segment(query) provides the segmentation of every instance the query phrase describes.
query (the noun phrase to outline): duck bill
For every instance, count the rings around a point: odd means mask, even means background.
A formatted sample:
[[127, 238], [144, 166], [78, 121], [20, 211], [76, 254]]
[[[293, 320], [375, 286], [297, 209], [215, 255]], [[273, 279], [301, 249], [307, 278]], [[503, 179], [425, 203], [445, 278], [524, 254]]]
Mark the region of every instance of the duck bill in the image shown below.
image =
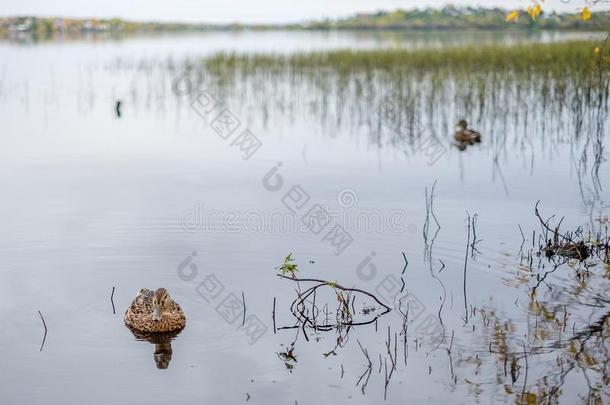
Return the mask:
[[152, 316], [153, 321], [160, 321], [162, 316], [161, 308], [159, 307], [155, 307], [153, 311], [153, 318]]

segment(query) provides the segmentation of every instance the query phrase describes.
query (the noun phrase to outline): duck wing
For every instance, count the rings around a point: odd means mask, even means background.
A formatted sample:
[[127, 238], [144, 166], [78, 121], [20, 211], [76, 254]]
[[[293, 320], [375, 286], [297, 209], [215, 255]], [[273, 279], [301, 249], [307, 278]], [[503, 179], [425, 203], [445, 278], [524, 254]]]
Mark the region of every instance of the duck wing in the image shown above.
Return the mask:
[[147, 315], [152, 314], [152, 304], [154, 293], [153, 291], [143, 288], [138, 293], [127, 310], [125, 314], [124, 321], [128, 326], [137, 327], [137, 324]]
[[474, 130], [469, 130], [472, 141], [476, 142], [480, 142], [481, 138], [481, 134], [478, 132]]
[[467, 142], [470, 140], [471, 136], [470, 131], [465, 129], [461, 129], [463, 130], [456, 131], [454, 134], [454, 139], [459, 142]]

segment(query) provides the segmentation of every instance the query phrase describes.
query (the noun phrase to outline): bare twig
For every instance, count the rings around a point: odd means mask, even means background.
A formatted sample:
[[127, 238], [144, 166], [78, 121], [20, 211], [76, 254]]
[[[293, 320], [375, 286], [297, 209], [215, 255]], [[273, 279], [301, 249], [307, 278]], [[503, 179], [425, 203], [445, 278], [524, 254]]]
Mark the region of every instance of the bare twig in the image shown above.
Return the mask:
[[113, 299], [114, 294], [115, 290], [115, 288], [113, 285], [111, 295], [111, 300], [113, 312], [113, 314], [116, 314], [115, 305]]
[[522, 237], [522, 241], [519, 252], [520, 253], [522, 252], [523, 246], [526, 241], [526, 239], [523, 232], [522, 228], [520, 224], [518, 224], [518, 227], [520, 231]]
[[246, 325], [245, 324], [246, 310], [246, 306], [244, 293], [242, 290], [242, 297], [243, 309], [242, 322], [242, 326]]
[[44, 330], [44, 334], [42, 342], [40, 349], [40, 351], [42, 351], [46, 340], [47, 332], [48, 331], [47, 328], [46, 323], [42, 314], [40, 310], [38, 312], [43, 324]]
[[366, 376], [366, 379], [362, 385], [361, 390], [364, 395], [366, 387], [372, 371], [372, 363], [371, 361], [367, 350], [363, 348], [363, 347], [357, 338], [357, 342], [366, 359], [368, 363], [368, 364], [364, 372], [359, 378], [357, 381], [356, 385], [358, 386], [364, 377]]
[[468, 323], [468, 315], [467, 294], [466, 290], [467, 282], [466, 276], [467, 272], [467, 268], [468, 254], [470, 246], [471, 226], [471, 218], [469, 214], [467, 214], [468, 225], [467, 238], [466, 250], [464, 262], [463, 277], [463, 293], [464, 297], [465, 317], [465, 323]]
[[276, 303], [276, 297], [274, 297], [273, 302], [273, 309], [272, 314], [273, 324], [274, 334], [276, 334], [276, 319], [275, 315]]
[[525, 342], [523, 342], [523, 347], [525, 362], [525, 371], [524, 384], [522, 392], [522, 396], [524, 396], [527, 384], [528, 372], [528, 367], [529, 369], [528, 363], [527, 352], [525, 346]]
[[[306, 299], [318, 288], [324, 286], [331, 286], [336, 289], [342, 290], [348, 292], [357, 292], [365, 295], [371, 298], [384, 308], [384, 312], [378, 313], [372, 320], [361, 322], [352, 322], [354, 321], [343, 322], [343, 325], [350, 326], [364, 325], [374, 323], [379, 317], [384, 315], [391, 311], [390, 307], [381, 302], [376, 296], [366, 291], [352, 287], [352, 288], [343, 286], [334, 282], [318, 279], [301, 279], [294, 277], [287, 277], [280, 274], [277, 274], [279, 278], [290, 280], [297, 283], [302, 282], [313, 282], [320, 283], [302, 292], [292, 304], [291, 309], [294, 315], [299, 319], [303, 321], [303, 329], [308, 322], [313, 327], [313, 323], [311, 320], [303, 311], [303, 305]], [[328, 330], [333, 326], [327, 324], [315, 326], [317, 329]], [[308, 340], [307, 336], [304, 329], [305, 339]], [[295, 312], [295, 308], [298, 313], [297, 315]]]

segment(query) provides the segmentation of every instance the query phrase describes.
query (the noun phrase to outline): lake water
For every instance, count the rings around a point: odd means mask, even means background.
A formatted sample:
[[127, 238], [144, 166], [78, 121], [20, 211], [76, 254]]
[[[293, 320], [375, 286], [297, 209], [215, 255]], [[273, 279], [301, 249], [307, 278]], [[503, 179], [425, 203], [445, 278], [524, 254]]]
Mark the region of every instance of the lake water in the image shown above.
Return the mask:
[[[543, 398], [552, 386], [566, 404], [595, 394], [608, 401], [607, 328], [582, 346], [601, 338], [584, 367], [555, 345], [564, 333], [568, 340], [608, 313], [608, 271], [604, 264], [591, 265], [590, 274], [575, 281], [576, 263], [568, 262], [540, 281], [542, 258], [527, 256], [542, 231], [533, 209], [539, 199], [541, 215], [563, 217], [562, 228], [603, 233], [607, 223], [609, 188], [606, 145], [609, 121], [606, 108], [542, 100], [534, 88], [518, 97], [505, 89], [500, 102], [469, 109], [452, 101], [453, 87], [443, 88], [417, 128], [418, 137], [403, 136], [404, 122], [386, 121], [380, 109], [395, 89], [382, 77], [373, 80], [376, 96], [358, 98], [354, 83], [316, 82], [316, 78], [245, 78], [208, 89], [204, 83], [188, 95], [179, 90], [184, 63], [220, 52], [290, 52], [308, 50], [438, 47], [477, 43], [542, 42], [597, 38], [597, 34], [397, 33], [239, 32], [51, 42], [9, 41], [0, 43], [0, 188], [2, 192], [0, 216], [0, 315], [4, 323], [0, 343], [6, 348], [0, 368], [0, 395], [7, 404], [156, 403], [380, 403], [447, 403], [511, 403]], [[370, 292], [393, 310], [370, 324], [328, 331], [279, 328], [298, 324], [290, 310], [298, 285], [275, 274], [289, 252], [299, 265], [298, 277], [320, 279]], [[123, 325], [123, 314], [139, 288], [165, 287], [186, 312], [188, 325], [172, 342], [168, 368], [157, 369], [154, 344], [139, 340]], [[483, 135], [483, 142], [461, 151], [451, 145], [453, 124], [465, 116]], [[368, 322], [383, 309], [366, 295], [354, 291], [353, 316]], [[317, 299], [328, 304], [331, 324], [337, 304], [336, 288], [320, 286]], [[232, 120], [230, 125], [217, 120], [222, 112]], [[414, 88], [425, 94], [426, 81]], [[530, 287], [538, 284], [535, 302]], [[302, 282], [303, 291], [316, 282]], [[122, 100], [118, 118], [115, 101]]]

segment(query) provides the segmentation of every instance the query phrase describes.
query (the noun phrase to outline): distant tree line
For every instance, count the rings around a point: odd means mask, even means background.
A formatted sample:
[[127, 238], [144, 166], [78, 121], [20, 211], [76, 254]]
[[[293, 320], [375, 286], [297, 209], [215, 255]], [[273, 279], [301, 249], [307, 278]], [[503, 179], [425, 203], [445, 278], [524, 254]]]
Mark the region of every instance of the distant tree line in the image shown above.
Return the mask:
[[118, 19], [77, 19], [73, 18], [21, 16], [0, 18], [0, 35], [31, 35], [39, 37], [52, 37], [58, 35], [76, 35], [92, 33], [128, 34], [142, 32], [168, 32], [247, 29], [254, 30], [286, 29], [293, 30], [340, 30], [344, 29], [359, 30], [458, 30], [466, 29], [475, 30], [538, 29], [561, 30], [573, 30], [580, 29], [609, 31], [610, 27], [610, 11], [597, 11], [585, 19], [582, 12], [561, 14], [557, 13], [547, 13], [539, 9], [521, 10], [524, 15], [535, 13], [535, 18], [518, 18], [518, 11], [512, 11], [507, 19], [507, 10], [498, 8], [460, 7], [448, 6], [443, 8], [384, 11], [369, 13], [361, 13], [345, 18], [331, 19], [307, 22], [299, 24], [271, 25], [225, 24], [145, 22], [137, 22]]

